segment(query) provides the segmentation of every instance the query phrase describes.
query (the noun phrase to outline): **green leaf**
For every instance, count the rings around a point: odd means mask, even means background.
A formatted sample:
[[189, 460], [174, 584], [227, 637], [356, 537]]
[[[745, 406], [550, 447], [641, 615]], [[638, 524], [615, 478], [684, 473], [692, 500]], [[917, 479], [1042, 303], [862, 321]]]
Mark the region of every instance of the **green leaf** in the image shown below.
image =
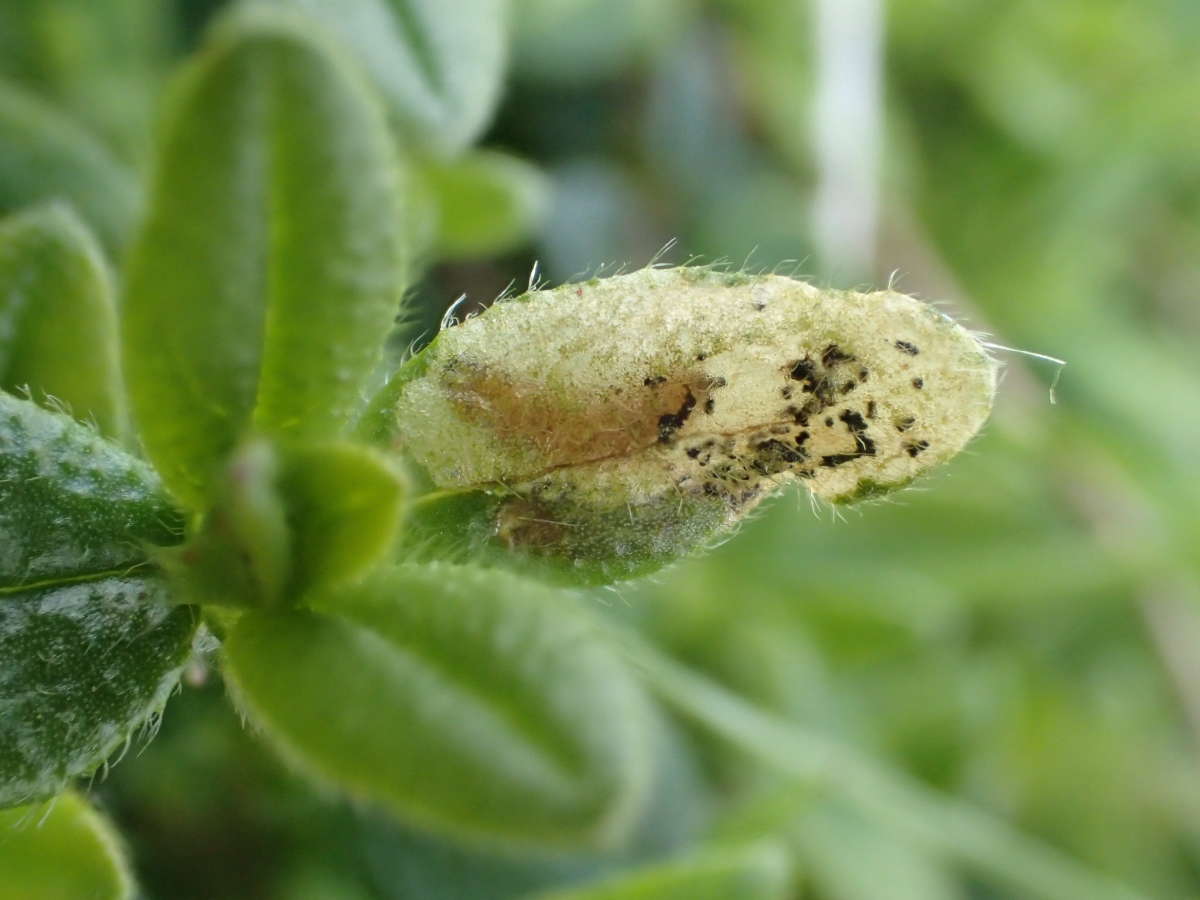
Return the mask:
[[0, 392], [0, 807], [29, 802], [57, 793], [70, 778], [90, 772], [163, 706], [189, 650], [196, 623], [191, 609], [167, 606], [165, 584], [149, 570], [137, 571], [147, 560], [147, 545], [178, 542], [184, 528], [178, 514], [167, 501], [152, 470], [82, 424]]
[[0, 900], [127, 900], [134, 896], [134, 887], [117, 837], [108, 823], [77, 794], [68, 792], [51, 801], [49, 807], [19, 808], [0, 812]]
[[393, 463], [372, 449], [351, 444], [327, 444], [296, 448], [285, 455], [279, 486], [293, 530], [293, 584], [296, 590], [320, 589], [361, 578], [393, 546], [400, 524], [404, 485]]
[[68, 207], [58, 204], [31, 209], [0, 223], [0, 388], [12, 391], [29, 388], [37, 395], [49, 395], [64, 403], [78, 418], [94, 420], [105, 434], [119, 437], [123, 429], [124, 405], [118, 360], [116, 312], [109, 277], [102, 256], [89, 231]]
[[149, 213], [130, 259], [124, 321], [125, 361], [134, 409], [149, 454], [173, 491], [190, 504], [201, 505], [218, 466], [249, 429], [296, 438], [330, 438], [359, 413], [364, 381], [380, 359], [402, 289], [397, 165], [382, 111], [337, 51], [289, 18], [262, 14], [237, 16], [215, 32], [207, 48], [179, 79], [163, 130]]
[[784, 900], [792, 895], [790, 863], [782, 849], [774, 844], [762, 843], [743, 848], [714, 850], [676, 861], [631, 872], [594, 885], [537, 895], [536, 900], [732, 900]]
[[517, 846], [579, 848], [611, 845], [634, 824], [649, 778], [649, 711], [635, 681], [568, 597], [495, 571], [436, 566], [387, 569], [359, 585], [314, 598], [312, 612], [249, 613], [237, 623], [225, 646], [225, 675], [244, 714], [298, 768], [380, 805], [408, 823], [464, 838]]
[[122, 573], [146, 561], [145, 544], [168, 545], [180, 541], [184, 521], [165, 496], [154, 471], [84, 425], [0, 391], [0, 594], [30, 586]]
[[57, 794], [71, 778], [91, 773], [162, 710], [189, 653], [197, 621], [191, 608], [168, 605], [166, 582], [153, 575], [112, 576], [95, 580], [33, 588], [0, 595], [0, 807], [32, 802]]
[[428, 0], [265, 0], [305, 11], [340, 35], [352, 48], [386, 100], [393, 119], [409, 141], [450, 156], [468, 146], [485, 128], [499, 99], [507, 54], [509, 0], [458, 0], [454, 3]]
[[0, 80], [0, 211], [14, 209], [58, 197], [66, 198], [96, 232], [109, 252], [122, 247], [136, 217], [139, 197], [137, 181], [133, 173], [122, 165], [91, 135], [36, 97]]
[[370, 448], [342, 442], [279, 448], [259, 438], [237, 449], [216, 485], [210, 509], [195, 537], [187, 545], [157, 554], [157, 560], [175, 577], [178, 590], [192, 603], [266, 607], [295, 604], [305, 592], [359, 579], [392, 549], [400, 523], [404, 490], [401, 478], [392, 461]]
[[439, 225], [435, 250], [444, 258], [469, 259], [493, 256], [513, 250], [530, 239], [547, 212], [549, 203], [549, 183], [540, 170], [524, 160], [498, 152], [482, 151], [448, 162], [427, 164], [422, 171], [435, 196], [439, 210]]

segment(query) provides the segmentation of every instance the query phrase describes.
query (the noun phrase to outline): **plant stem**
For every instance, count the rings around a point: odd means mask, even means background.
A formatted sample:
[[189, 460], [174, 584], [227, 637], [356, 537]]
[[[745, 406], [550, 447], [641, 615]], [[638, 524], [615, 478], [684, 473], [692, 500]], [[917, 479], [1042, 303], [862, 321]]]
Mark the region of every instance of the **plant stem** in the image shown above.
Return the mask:
[[683, 666], [625, 631], [617, 637], [628, 659], [640, 669], [650, 686], [671, 706], [751, 756], [814, 787], [839, 794], [875, 820], [939, 852], [952, 856], [1022, 896], [1059, 900], [1143, 900], [1141, 894], [1104, 875], [1092, 871], [1053, 848], [1018, 832], [1006, 823], [978, 809], [932, 791], [911, 777], [885, 768], [849, 746], [758, 709], [730, 691]]

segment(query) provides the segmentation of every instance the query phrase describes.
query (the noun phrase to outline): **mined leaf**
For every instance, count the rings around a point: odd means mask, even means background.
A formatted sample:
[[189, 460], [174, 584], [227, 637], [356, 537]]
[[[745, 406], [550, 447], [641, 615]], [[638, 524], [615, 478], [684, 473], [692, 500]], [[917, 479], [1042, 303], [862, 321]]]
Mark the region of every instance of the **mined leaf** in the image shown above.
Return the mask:
[[789, 859], [781, 848], [772, 844], [758, 844], [747, 848], [714, 850], [688, 858], [631, 872], [593, 885], [541, 894], [530, 900], [734, 900], [784, 900], [792, 895]]
[[453, 3], [428, 0], [265, 0], [305, 11], [337, 33], [349, 44], [383, 95], [395, 122], [410, 142], [450, 155], [468, 146], [486, 126], [499, 99], [507, 53], [508, 0], [459, 0]]
[[197, 534], [187, 545], [158, 555], [157, 560], [174, 575], [179, 589], [191, 603], [268, 607], [294, 605], [305, 592], [361, 578], [393, 547], [402, 513], [403, 483], [392, 462], [373, 449], [353, 444], [333, 443], [278, 448], [259, 438], [236, 450], [215, 486], [211, 505]]
[[495, 152], [483, 151], [449, 162], [428, 164], [422, 172], [437, 201], [439, 218], [436, 251], [444, 258], [463, 259], [486, 257], [510, 251], [529, 239], [547, 212], [549, 188], [546, 178], [537, 168], [518, 158]]
[[59, 197], [67, 199], [97, 233], [107, 249], [113, 252], [122, 246], [136, 217], [139, 198], [137, 182], [133, 173], [116, 161], [96, 139], [43, 101], [0, 80], [0, 212]]
[[149, 574], [120, 576], [38, 587], [0, 594], [0, 807], [37, 801], [60, 792], [71, 778], [89, 774], [161, 712], [189, 653], [196, 622], [192, 608], [168, 605], [167, 585], [158, 577]]
[[0, 388], [14, 392], [28, 388], [36, 396], [53, 396], [81, 419], [95, 421], [103, 432], [116, 437], [123, 431], [124, 406], [118, 359], [116, 313], [108, 274], [100, 252], [89, 232], [68, 207], [57, 204], [36, 208], [0, 222]]
[[0, 594], [25, 586], [122, 573], [146, 561], [145, 544], [170, 545], [182, 538], [183, 520], [165, 496], [154, 471], [90, 429], [64, 415], [45, 410], [31, 402], [0, 392]]
[[180, 78], [162, 134], [149, 214], [130, 259], [124, 321], [125, 361], [134, 409], [148, 453], [173, 491], [189, 504], [202, 505], [219, 464], [251, 427], [268, 435], [329, 438], [359, 413], [363, 381], [377, 364], [402, 291], [397, 167], [383, 115], [347, 60], [292, 19], [261, 14], [238, 16], [216, 31], [207, 48]]
[[891, 291], [869, 294], [819, 289], [790, 279], [692, 268], [648, 270], [532, 293], [498, 304], [461, 325], [443, 330], [429, 347], [408, 363], [378, 397], [362, 434], [410, 453], [442, 493], [417, 507], [437, 522], [415, 527], [441, 540], [467, 539], [546, 561], [577, 581], [609, 581], [647, 572], [701, 545], [736, 523], [782, 484], [803, 483], [819, 498], [841, 504], [885, 495], [958, 452], [982, 424], [991, 406], [996, 367], [976, 338], [933, 307]]
[[467, 838], [505, 844], [577, 848], [611, 844], [633, 825], [649, 778], [648, 713], [643, 696], [625, 668], [566, 597], [499, 572], [433, 565], [400, 567], [375, 574], [364, 583], [313, 598], [311, 612], [249, 613], [236, 624], [225, 646], [225, 673], [241, 709], [275, 747], [299, 768], [380, 805], [410, 824]]
[[110, 825], [77, 794], [68, 791], [47, 805], [0, 811], [0, 900], [127, 900], [134, 896], [134, 888], [119, 842]]

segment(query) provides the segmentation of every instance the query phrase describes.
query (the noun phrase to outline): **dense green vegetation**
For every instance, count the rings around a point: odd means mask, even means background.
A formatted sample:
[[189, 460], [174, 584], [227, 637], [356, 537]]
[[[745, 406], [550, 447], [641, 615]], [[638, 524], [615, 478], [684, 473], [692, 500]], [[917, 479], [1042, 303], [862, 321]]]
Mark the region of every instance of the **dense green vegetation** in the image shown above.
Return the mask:
[[[43, 808], [0, 812], [0, 897], [85, 896], [75, 884], [126, 897], [130, 870], [147, 898], [543, 900], [814, 897], [820, 900], [1183, 897], [1200, 893], [1200, 559], [1200, 483], [1193, 466], [1200, 429], [1200, 223], [1199, 6], [1180, 0], [891, 0], [877, 54], [883, 94], [862, 94], [868, 120], [820, 116], [831, 39], [802, 0], [259, 0], [4, 0], [0, 19], [0, 282], [20, 270], [55, 307], [15, 324], [0, 293], [0, 387], [94, 411], [88, 429], [12, 395], [0, 397], [0, 532], [24, 521], [46, 553], [32, 560], [0, 548], [0, 624], [0, 716], [32, 708], [9, 686], [54, 679], [56, 722], [82, 737], [50, 772], [4, 771], [3, 806], [54, 793], [133, 739], [126, 758]], [[571, 593], [501, 575], [402, 565], [359, 580], [395, 538], [402, 496], [428, 487], [349, 439], [359, 397], [432, 336], [454, 298], [461, 319], [505, 290], [643, 266], [673, 237], [668, 261], [729, 259], [734, 269], [796, 272], [819, 285], [896, 288], [939, 303], [996, 342], [1069, 361], [1052, 395], [1055, 365], [1010, 353], [992, 419], [965, 454], [902, 493], [836, 514], [787, 492], [712, 551], [637, 582]], [[817, 204], [838, 181], [827, 146], [879, 203], [864, 251]], [[160, 547], [152, 559], [204, 612], [143, 606], [169, 590], [154, 567], [139, 570], [141, 540]], [[52, 726], [16, 750], [0, 727], [0, 761], [28, 760], [68, 740]], [[24, 629], [33, 605], [66, 614], [77, 635]], [[20, 494], [51, 443], [60, 479]], [[90, 649], [87, 670], [56, 664], [59, 642]], [[389, 329], [406, 296], [383, 366], [361, 347]], [[112, 351], [117, 313], [125, 341], [123, 392]], [[343, 705], [357, 732], [313, 717]], [[237, 444], [249, 421], [276, 444]], [[153, 355], [161, 343], [190, 350], [183, 361]], [[179, 693], [158, 713], [191, 646]], [[322, 357], [313, 335], [349, 351]], [[272, 312], [269, 342], [254, 329]], [[353, 700], [361, 680], [375, 705]]]

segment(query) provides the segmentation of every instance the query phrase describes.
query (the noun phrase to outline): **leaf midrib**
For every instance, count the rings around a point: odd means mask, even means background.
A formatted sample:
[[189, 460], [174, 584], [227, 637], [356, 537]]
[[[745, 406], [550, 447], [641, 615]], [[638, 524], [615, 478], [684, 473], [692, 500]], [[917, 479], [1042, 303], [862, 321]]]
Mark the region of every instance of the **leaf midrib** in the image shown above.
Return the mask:
[[0, 598], [71, 585], [104, 580], [110, 578], [129, 578], [135, 573], [144, 574], [140, 570], [150, 568], [149, 562], [144, 560], [119, 567], [93, 572], [57, 575], [37, 581], [8, 585], [0, 584]]

